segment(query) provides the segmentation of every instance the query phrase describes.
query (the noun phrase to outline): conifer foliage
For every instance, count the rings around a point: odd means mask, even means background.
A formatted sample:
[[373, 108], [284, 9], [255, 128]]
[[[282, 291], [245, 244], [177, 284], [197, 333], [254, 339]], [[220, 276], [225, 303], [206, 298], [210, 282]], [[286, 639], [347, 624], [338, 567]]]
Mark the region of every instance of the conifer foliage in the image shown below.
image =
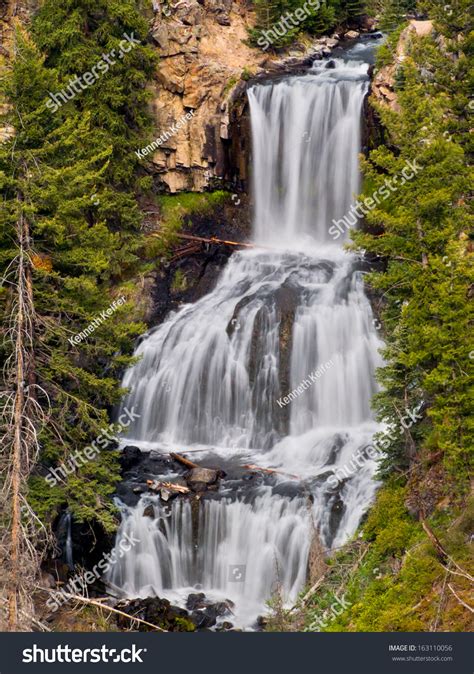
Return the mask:
[[461, 493], [466, 484], [472, 458], [472, 422], [470, 415], [474, 361], [470, 334], [473, 318], [471, 297], [473, 276], [472, 245], [468, 239], [473, 223], [469, 192], [473, 177], [469, 157], [469, 142], [465, 121], [469, 113], [468, 99], [461, 105], [461, 81], [472, 64], [467, 31], [452, 41], [447, 37], [442, 51], [433, 37], [413, 39], [403, 64], [403, 85], [397, 92], [400, 113], [379, 106], [380, 117], [389, 134], [390, 147], [383, 146], [373, 151], [364, 165], [366, 179], [365, 192], [368, 197], [388, 176], [399, 176], [406, 160], [415, 161], [422, 169], [368, 216], [369, 232], [355, 234], [357, 244], [386, 260], [386, 270], [371, 274], [370, 281], [381, 293], [386, 336], [385, 365], [380, 374], [383, 390], [375, 399], [380, 418], [396, 423], [400, 411], [424, 400], [425, 420], [387, 451], [384, 471], [405, 470], [434, 460], [443, 465], [447, 475], [446, 488], [453, 480]]
[[[1, 594], [8, 593], [8, 628], [16, 629], [31, 618], [25, 587], [37, 568], [24, 551], [31, 550], [32, 530], [42, 535], [62, 508], [68, 507], [78, 521], [96, 521], [108, 532], [116, 526], [110, 498], [119, 475], [116, 452], [106, 449], [77, 469], [71, 459], [111, 424], [110, 413], [121, 396], [120, 377], [130, 360], [135, 337], [144, 331], [144, 325], [131, 319], [132, 303], [124, 302], [79, 344], [69, 340], [88, 326], [119, 297], [129, 298], [140, 261], [140, 214], [135, 197], [147, 184], [138, 176], [135, 149], [142, 144], [150, 127], [145, 86], [155, 63], [150, 48], [143, 44], [147, 27], [133, 2], [97, 2], [56, 0], [44, 3], [34, 22], [33, 40], [18, 29], [12, 47], [12, 59], [2, 81], [1, 99], [6, 102], [2, 126], [14, 130], [0, 148], [0, 223], [2, 282], [0, 297], [4, 326], [1, 353], [5, 366], [1, 400], [3, 446], [0, 466], [3, 522], [0, 553], [10, 574]], [[133, 48], [93, 85], [53, 112], [47, 104], [50, 92], [59, 92], [73, 75], [90, 70], [100, 57], [120, 42], [125, 31], [137, 40]], [[51, 487], [45, 479], [50, 469], [59, 464], [68, 466], [68, 477]]]

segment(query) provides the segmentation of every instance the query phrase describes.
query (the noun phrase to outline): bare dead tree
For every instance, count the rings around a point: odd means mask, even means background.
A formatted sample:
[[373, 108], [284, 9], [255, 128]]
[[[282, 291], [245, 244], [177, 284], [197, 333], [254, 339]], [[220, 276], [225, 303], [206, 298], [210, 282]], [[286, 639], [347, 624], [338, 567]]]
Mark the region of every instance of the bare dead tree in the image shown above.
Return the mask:
[[21, 196], [18, 196], [18, 214], [16, 223], [17, 255], [10, 264], [2, 281], [11, 290], [4, 339], [9, 354], [3, 369], [3, 383], [0, 402], [0, 440], [1, 444], [0, 465], [0, 514], [2, 521], [2, 532], [0, 536], [0, 566], [2, 570], [0, 588], [0, 629], [17, 631], [30, 628], [34, 617], [34, 608], [32, 600], [32, 589], [38, 577], [40, 561], [38, 542], [46, 531], [28, 503], [28, 479], [35, 464], [39, 448], [38, 433], [45, 418], [44, 412], [36, 398], [40, 389], [43, 397], [47, 393], [36, 384], [34, 368], [34, 334], [35, 316], [33, 292], [30, 239], [28, 222], [23, 213]]

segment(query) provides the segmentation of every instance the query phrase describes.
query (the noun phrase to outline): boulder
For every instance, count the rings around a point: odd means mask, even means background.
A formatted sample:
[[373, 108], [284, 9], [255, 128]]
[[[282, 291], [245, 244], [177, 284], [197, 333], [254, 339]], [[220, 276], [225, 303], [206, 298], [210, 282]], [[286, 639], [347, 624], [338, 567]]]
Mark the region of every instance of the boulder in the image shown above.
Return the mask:
[[206, 608], [208, 601], [207, 603], [206, 597], [204, 593], [191, 593], [188, 597], [186, 602], [186, 606], [188, 610], [193, 611], [197, 609]]
[[120, 455], [119, 459], [123, 472], [128, 470], [140, 462], [142, 455], [141, 451], [138, 447], [132, 446], [128, 446], [123, 449]]
[[205, 485], [209, 485], [215, 483], [217, 480], [219, 475], [217, 470], [206, 468], [197, 467], [192, 469], [188, 472], [186, 476], [186, 480], [189, 486], [194, 489], [194, 485], [204, 484]]
[[349, 30], [344, 34], [344, 38], [349, 40], [356, 39], [360, 37], [360, 33], [357, 31], [353, 30]]

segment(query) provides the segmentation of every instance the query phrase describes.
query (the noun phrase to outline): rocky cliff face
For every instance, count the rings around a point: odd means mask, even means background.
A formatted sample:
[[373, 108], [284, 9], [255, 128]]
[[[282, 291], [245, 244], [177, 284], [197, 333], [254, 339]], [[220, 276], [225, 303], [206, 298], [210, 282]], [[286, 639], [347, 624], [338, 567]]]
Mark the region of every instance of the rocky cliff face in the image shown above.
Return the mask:
[[[163, 141], [150, 158], [159, 186], [171, 192], [183, 190], [202, 191], [214, 177], [233, 179], [226, 153], [230, 146], [228, 94], [241, 77], [261, 58], [261, 53], [243, 44], [247, 37], [247, 27], [253, 17], [243, 3], [230, 0], [179, 0], [169, 5], [155, 5], [155, 15], [151, 35], [160, 53], [160, 58], [154, 90], [154, 111], [157, 133]], [[184, 117], [184, 121], [180, 129], [174, 132], [173, 125]]]

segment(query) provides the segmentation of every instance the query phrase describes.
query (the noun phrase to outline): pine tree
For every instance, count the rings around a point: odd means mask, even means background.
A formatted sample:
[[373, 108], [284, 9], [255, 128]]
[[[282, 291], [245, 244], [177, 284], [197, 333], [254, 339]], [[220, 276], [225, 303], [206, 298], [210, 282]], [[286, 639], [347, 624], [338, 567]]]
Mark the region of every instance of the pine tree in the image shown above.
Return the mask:
[[305, 21], [304, 25], [306, 30], [315, 35], [321, 35], [323, 34], [335, 25], [336, 21], [334, 9], [331, 2], [323, 0], [318, 8], [313, 11], [311, 16]]
[[[420, 75], [430, 62], [433, 46], [428, 39], [418, 43], [404, 63], [405, 87], [398, 94], [400, 114], [380, 107], [382, 120], [389, 133], [393, 151], [384, 146], [373, 151], [364, 166], [366, 177], [366, 195], [371, 195], [389, 179], [398, 179], [397, 188], [368, 215], [369, 233], [355, 233], [357, 244], [387, 260], [386, 270], [371, 274], [370, 281], [382, 294], [385, 306], [383, 318], [386, 329], [385, 367], [379, 372], [383, 390], [375, 399], [380, 418], [396, 424], [401, 410], [413, 407], [424, 399], [425, 419], [387, 450], [385, 472], [408, 468], [433, 456], [441, 459], [451, 481], [464, 488], [469, 470], [469, 452], [472, 445], [472, 425], [469, 419], [469, 401], [472, 394], [472, 361], [469, 331], [473, 316], [467, 301], [472, 280], [472, 259], [468, 239], [473, 220], [467, 200], [471, 175], [462, 144], [449, 134], [447, 126], [452, 115], [452, 99], [449, 93]], [[402, 183], [401, 172], [409, 159], [421, 167], [413, 178]]]
[[[80, 76], [84, 88], [60, 109], [89, 115], [91, 133], [95, 131], [111, 149], [108, 164], [104, 173], [104, 181], [112, 186], [117, 200], [120, 196], [120, 208], [100, 197], [99, 215], [106, 221], [108, 227], [122, 233], [139, 231], [140, 217], [135, 200], [142, 190], [150, 187], [150, 179], [140, 174], [140, 160], [134, 152], [143, 146], [150, 129], [150, 118], [148, 108], [150, 94], [146, 87], [148, 81], [153, 77], [157, 56], [147, 43], [148, 25], [135, 0], [44, 0], [32, 23], [32, 36], [39, 50], [46, 55], [45, 66], [55, 72], [58, 79], [57, 88], [49, 91], [54, 94], [66, 90], [67, 95], [71, 93], [70, 83]], [[93, 67], [98, 77], [89, 87], [83, 74], [93, 72]], [[120, 52], [125, 41], [128, 53]], [[101, 69], [96, 65], [100, 62], [105, 63]]]
[[[59, 63], [69, 63], [76, 46], [67, 41], [55, 49], [56, 67], [50, 66], [34, 44], [18, 31], [12, 68], [2, 80], [2, 98], [7, 103], [1, 124], [15, 133], [0, 146], [0, 186], [2, 193], [0, 262], [4, 281], [0, 293], [2, 315], [14, 327], [7, 332], [0, 348], [7, 365], [0, 399], [5, 447], [0, 466], [0, 482], [13, 485], [11, 502], [1, 504], [7, 524], [1, 548], [3, 568], [9, 569], [11, 630], [24, 612], [24, 587], [36, 567], [23, 574], [18, 561], [23, 555], [23, 543], [17, 532], [50, 524], [61, 506], [67, 505], [78, 521], [97, 521], [105, 530], [112, 531], [116, 522], [110, 497], [119, 476], [116, 452], [110, 447], [72, 469], [53, 486], [45, 478], [56, 465], [70, 462], [110, 424], [109, 412], [121, 397], [120, 378], [124, 368], [132, 362], [130, 354], [134, 338], [146, 328], [126, 316], [133, 311], [128, 302], [105, 320], [78, 346], [67, 339], [81, 332], [118, 297], [131, 295], [128, 278], [137, 271], [137, 246], [132, 237], [141, 220], [133, 190], [143, 186], [136, 176], [135, 148], [142, 145], [147, 129], [144, 86], [150, 70], [147, 47], [115, 88], [116, 96], [111, 96], [110, 83], [95, 88], [94, 99], [73, 100], [52, 113], [47, 94], [65, 86]], [[26, 294], [30, 308], [26, 319], [17, 307]], [[133, 32], [134, 25], [124, 8], [127, 29]], [[12, 401], [17, 403], [13, 427], [10, 421]], [[19, 529], [19, 504], [24, 508]], [[25, 366], [18, 367], [20, 353]], [[2, 554], [12, 557], [11, 566]]]
[[345, 0], [345, 7], [348, 19], [356, 19], [364, 15], [366, 9], [364, 0]]
[[404, 22], [407, 10], [405, 0], [384, 0], [381, 12], [381, 19], [379, 25], [381, 30], [390, 32], [395, 30]]

